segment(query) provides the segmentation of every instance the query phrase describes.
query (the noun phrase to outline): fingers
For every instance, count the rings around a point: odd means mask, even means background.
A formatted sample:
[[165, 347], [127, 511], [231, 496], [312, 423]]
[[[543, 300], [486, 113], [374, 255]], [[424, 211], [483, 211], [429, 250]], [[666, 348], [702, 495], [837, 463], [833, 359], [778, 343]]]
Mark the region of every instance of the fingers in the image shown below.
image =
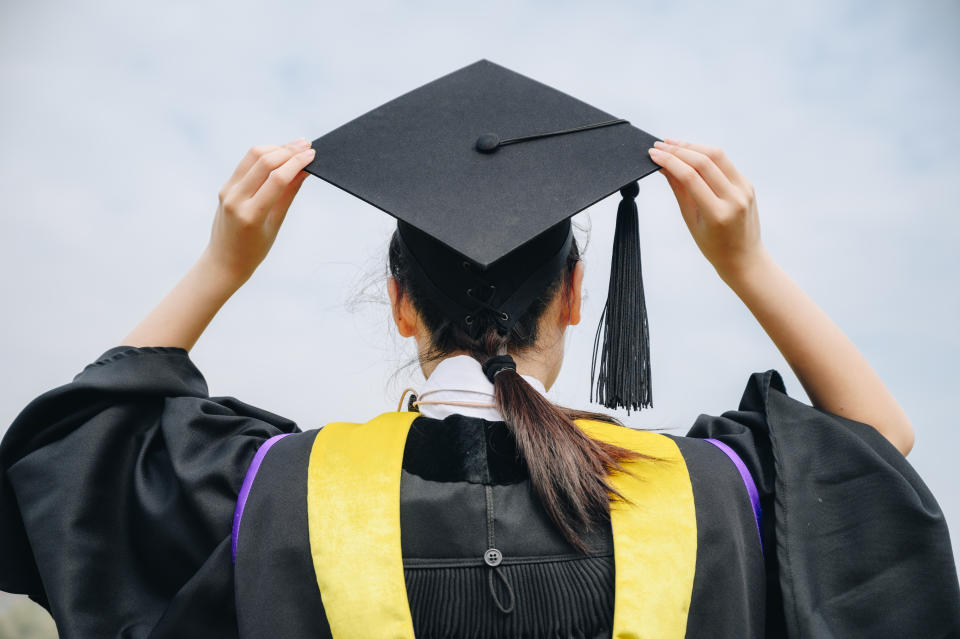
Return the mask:
[[698, 151], [657, 141], [654, 147], [673, 154], [695, 169], [715, 194], [722, 199], [729, 199], [733, 197], [735, 188], [727, 177], [714, 162], [710, 157]]
[[277, 225], [281, 224], [292, 201], [308, 174], [302, 170], [306, 166], [313, 160], [316, 152], [312, 149], [308, 149], [295, 155], [272, 173], [250, 201], [252, 206], [257, 210], [266, 210], [271, 219], [269, 223]]
[[279, 148], [277, 145], [257, 145], [248, 150], [248, 151], [235, 170], [225, 185], [224, 190], [228, 189], [237, 183], [249, 170], [252, 165], [262, 156]]
[[[687, 195], [695, 204], [699, 208], [709, 210], [715, 209], [720, 201], [713, 191], [698, 171], [674, 154], [655, 148], [650, 148], [649, 153], [652, 160], [664, 169], [665, 174], [683, 188]], [[681, 200], [681, 209], [685, 208]], [[678, 189], [674, 188], [675, 194]]]
[[710, 146], [683, 141], [676, 140], [671, 138], [665, 138], [666, 143], [699, 152], [709, 157], [720, 169], [731, 182], [745, 188], [749, 186], [748, 182], [739, 172], [723, 151], [719, 148]]
[[309, 148], [310, 143], [304, 140], [290, 145], [285, 145], [260, 156], [252, 165], [247, 172], [234, 187], [235, 195], [242, 200], [250, 198], [259, 191], [273, 171], [281, 166], [296, 154]]
[[[279, 145], [258, 145], [251, 148], [240, 162], [231, 176], [221, 189], [219, 193], [219, 198], [222, 203], [232, 189], [248, 172], [258, 159], [269, 153], [281, 148]], [[301, 137], [286, 144], [285, 147], [292, 148], [306, 139]]]
[[251, 199], [251, 203], [258, 208], [268, 208], [273, 206], [286, 188], [313, 159], [316, 152], [311, 148], [302, 151], [290, 157], [281, 165], [272, 171]]

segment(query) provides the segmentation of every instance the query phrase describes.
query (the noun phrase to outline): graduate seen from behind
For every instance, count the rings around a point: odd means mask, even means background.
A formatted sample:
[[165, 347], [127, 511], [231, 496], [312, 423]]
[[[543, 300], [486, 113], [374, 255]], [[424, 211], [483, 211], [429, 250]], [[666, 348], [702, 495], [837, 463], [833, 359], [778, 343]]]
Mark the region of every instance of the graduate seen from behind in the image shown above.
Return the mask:
[[[0, 589], [28, 595], [50, 611], [62, 637], [589, 638], [960, 637], [960, 597], [947, 526], [935, 498], [905, 458], [915, 441], [911, 423], [876, 374], [845, 335], [778, 266], [762, 244], [754, 188], [719, 148], [651, 136], [630, 123], [494, 63], [480, 61], [412, 91], [315, 140], [251, 148], [221, 190], [209, 245], [183, 279], [133, 331], [67, 383], [36, 398], [19, 415], [0, 446]], [[213, 317], [264, 260], [302, 183], [312, 173], [396, 217], [388, 254], [391, 313], [401, 336], [415, 340], [426, 381], [404, 406], [355, 425], [317, 414], [328, 425], [304, 432], [287, 419], [230, 397], [212, 397], [188, 353]], [[636, 198], [640, 179], [657, 171], [667, 180], [698, 249], [759, 321], [804, 386], [813, 406], [790, 399], [776, 370], [748, 374], [737, 409], [698, 417], [685, 437], [628, 428], [602, 413], [559, 407], [545, 397], [562, 368], [564, 336], [596, 341], [591, 396], [605, 407], [639, 410], [652, 404], [649, 334], [642, 283]], [[579, 330], [584, 269], [570, 216], [619, 190], [607, 302], [598, 332]]]

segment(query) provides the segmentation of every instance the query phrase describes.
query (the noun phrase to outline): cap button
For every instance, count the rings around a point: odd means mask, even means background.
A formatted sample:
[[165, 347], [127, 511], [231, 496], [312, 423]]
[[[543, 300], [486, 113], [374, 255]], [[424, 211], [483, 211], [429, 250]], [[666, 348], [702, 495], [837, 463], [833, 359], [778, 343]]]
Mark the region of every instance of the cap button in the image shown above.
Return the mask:
[[485, 563], [491, 567], [495, 567], [499, 565], [502, 561], [502, 552], [495, 548], [491, 548], [486, 550], [483, 556]]
[[491, 133], [487, 133], [479, 136], [475, 144], [476, 150], [482, 153], [489, 154], [494, 152], [500, 146], [500, 138], [495, 134]]
[[636, 198], [639, 193], [639, 186], [638, 182], [634, 181], [620, 189], [620, 193], [623, 198], [628, 199], [632, 199]]

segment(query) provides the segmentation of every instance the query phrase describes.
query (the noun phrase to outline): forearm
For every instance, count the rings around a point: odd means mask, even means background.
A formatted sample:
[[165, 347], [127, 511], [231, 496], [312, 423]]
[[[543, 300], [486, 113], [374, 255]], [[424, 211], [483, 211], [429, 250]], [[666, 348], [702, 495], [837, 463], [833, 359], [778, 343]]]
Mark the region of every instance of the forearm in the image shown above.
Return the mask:
[[307, 174], [301, 170], [314, 158], [314, 152], [304, 137], [282, 146], [256, 146], [251, 148], [218, 194], [219, 204], [211, 232], [210, 242], [199, 260], [148, 316], [125, 338], [124, 344], [135, 346], [173, 346], [190, 350], [221, 307], [249, 278], [268, 253], [295, 195]]
[[718, 272], [754, 315], [791, 367], [815, 407], [857, 421], [872, 425], [906, 456], [913, 444], [913, 429], [905, 413], [866, 360], [841, 330], [776, 263], [765, 250], [760, 250], [753, 259], [737, 268]]
[[173, 346], [190, 350], [216, 314], [243, 282], [223, 268], [218, 266], [205, 252], [177, 284], [163, 299], [133, 330], [121, 343], [133, 346]]

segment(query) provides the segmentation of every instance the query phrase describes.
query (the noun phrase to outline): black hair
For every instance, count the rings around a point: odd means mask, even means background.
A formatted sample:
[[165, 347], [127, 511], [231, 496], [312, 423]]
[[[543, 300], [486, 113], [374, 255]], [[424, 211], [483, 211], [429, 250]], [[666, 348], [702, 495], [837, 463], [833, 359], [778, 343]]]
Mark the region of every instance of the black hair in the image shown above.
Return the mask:
[[[652, 457], [590, 438], [573, 420], [588, 419], [617, 423], [617, 419], [604, 414], [566, 408], [552, 403], [528, 384], [515, 370], [503, 370], [493, 377], [497, 409], [515, 437], [532, 485], [548, 515], [571, 545], [583, 552], [589, 551], [582, 533], [593, 529], [598, 523], [609, 522], [609, 500], [623, 498], [608, 482], [607, 477], [612, 470], [623, 470], [622, 461]], [[518, 319], [507, 334], [501, 334], [492, 311], [481, 311], [472, 316], [471, 336], [458, 318], [447, 317], [419, 284], [411, 269], [411, 257], [395, 231], [389, 246], [389, 270], [397, 285], [398, 300], [406, 296], [419, 314], [431, 336], [431, 342], [420, 354], [421, 363], [441, 359], [455, 352], [465, 352], [482, 364], [495, 355], [520, 353], [536, 347], [544, 313], [559, 294], [566, 301], [571, 289], [574, 269], [580, 260], [580, 251], [575, 239], [563, 267]]]

